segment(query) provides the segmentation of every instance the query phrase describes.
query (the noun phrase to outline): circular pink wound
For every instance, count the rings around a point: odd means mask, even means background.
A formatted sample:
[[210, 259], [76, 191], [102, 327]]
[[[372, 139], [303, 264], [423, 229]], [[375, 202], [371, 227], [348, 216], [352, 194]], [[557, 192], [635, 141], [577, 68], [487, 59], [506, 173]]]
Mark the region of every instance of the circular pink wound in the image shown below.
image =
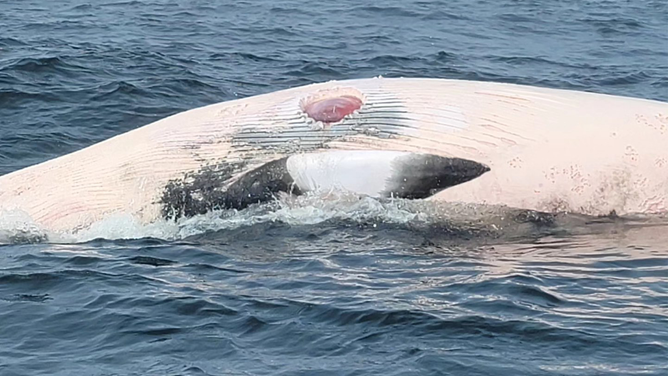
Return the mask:
[[317, 121], [328, 123], [338, 122], [348, 115], [361, 108], [363, 103], [360, 98], [348, 95], [342, 95], [344, 96], [324, 99], [307, 104], [304, 109], [308, 116]]

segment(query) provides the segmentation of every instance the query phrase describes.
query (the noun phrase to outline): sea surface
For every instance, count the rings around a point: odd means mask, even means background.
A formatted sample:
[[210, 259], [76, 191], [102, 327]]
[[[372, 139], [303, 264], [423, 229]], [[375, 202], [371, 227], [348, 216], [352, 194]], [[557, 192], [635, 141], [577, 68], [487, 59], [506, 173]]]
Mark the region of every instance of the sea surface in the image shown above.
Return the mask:
[[[658, 218], [589, 218], [572, 215], [543, 216], [514, 211], [342, 197], [335, 201], [304, 197], [242, 212], [212, 213], [179, 222], [141, 226], [126, 217], [106, 221], [77, 236], [44, 243], [16, 231], [18, 218], [0, 215], [0, 317], [0, 375], [668, 375], [668, 221]], [[402, 76], [486, 80], [598, 92], [668, 101], [668, 2], [664, 0], [599, 0], [303, 1], [143, 0], [139, 1], [75, 0], [1, 0], [0, 5], [0, 175], [82, 148], [183, 110], [305, 84], [335, 79]]]

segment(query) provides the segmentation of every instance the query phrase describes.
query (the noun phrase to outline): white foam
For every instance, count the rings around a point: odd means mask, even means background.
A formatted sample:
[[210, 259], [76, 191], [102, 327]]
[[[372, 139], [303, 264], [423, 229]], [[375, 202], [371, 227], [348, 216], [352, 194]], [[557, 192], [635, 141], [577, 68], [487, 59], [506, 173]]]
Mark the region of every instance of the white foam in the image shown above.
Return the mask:
[[38, 241], [43, 239], [47, 236], [46, 232], [37, 225], [28, 214], [20, 210], [2, 210], [0, 213], [0, 244], [3, 244], [15, 242], [25, 242]]
[[178, 221], [179, 232], [177, 237], [182, 238], [203, 233], [209, 231], [217, 231], [270, 222], [279, 222], [291, 225], [312, 225], [335, 219], [358, 221], [379, 220], [395, 223], [404, 223], [416, 219], [419, 215], [400, 208], [396, 202], [390, 201], [383, 202], [367, 197], [360, 198], [354, 195], [334, 194], [329, 193], [325, 195], [315, 193], [297, 197], [283, 197], [276, 202], [240, 211], [213, 212]]
[[149, 224], [143, 224], [131, 215], [128, 214], [111, 216], [94, 224], [88, 228], [73, 235], [69, 235], [70, 239], [75, 242], [84, 242], [96, 239], [123, 239], [156, 238], [170, 240], [177, 238], [178, 230], [178, 226], [176, 223], [162, 220]]

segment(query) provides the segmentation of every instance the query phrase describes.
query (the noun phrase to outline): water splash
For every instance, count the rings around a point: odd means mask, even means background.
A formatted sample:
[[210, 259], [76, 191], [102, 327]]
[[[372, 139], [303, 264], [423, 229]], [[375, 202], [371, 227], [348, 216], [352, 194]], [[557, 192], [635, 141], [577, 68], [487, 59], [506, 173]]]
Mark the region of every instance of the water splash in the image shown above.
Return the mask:
[[433, 202], [425, 200], [411, 200], [393, 199], [381, 200], [344, 193], [325, 192], [296, 196], [283, 195], [273, 202], [252, 206], [243, 210], [228, 210], [214, 211], [188, 218], [182, 218], [177, 221], [160, 220], [146, 225], [129, 214], [118, 214], [95, 223], [88, 228], [76, 232], [54, 233], [43, 230], [23, 212], [7, 212], [0, 214], [0, 243], [48, 242], [53, 243], [79, 243], [99, 239], [124, 239], [153, 238], [168, 240], [176, 240], [211, 232], [231, 230], [246, 226], [269, 223], [279, 223], [295, 226], [315, 225], [330, 221], [338, 221], [368, 225], [374, 227], [380, 223], [415, 228], [434, 226], [445, 226], [450, 229], [489, 234], [507, 231], [517, 232], [517, 227], [530, 222], [532, 229], [542, 221], [552, 224], [552, 216], [531, 217], [529, 212], [500, 207], [454, 203]]

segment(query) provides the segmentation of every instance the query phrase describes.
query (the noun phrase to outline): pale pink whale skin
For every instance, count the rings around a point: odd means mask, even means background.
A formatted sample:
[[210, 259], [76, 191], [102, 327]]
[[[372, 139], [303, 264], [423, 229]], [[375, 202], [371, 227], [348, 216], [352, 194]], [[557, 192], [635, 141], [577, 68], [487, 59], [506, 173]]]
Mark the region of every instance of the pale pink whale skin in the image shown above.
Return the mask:
[[[314, 121], [304, 110], [308, 104], [323, 98], [350, 96], [361, 99], [361, 108], [344, 119], [352, 124], [358, 122], [366, 127], [396, 128], [396, 136], [381, 138], [364, 132], [328, 142], [329, 149], [363, 149], [409, 151], [470, 159], [488, 165], [491, 171], [467, 183], [444, 190], [429, 199], [501, 205], [547, 211], [570, 211], [587, 214], [665, 213], [668, 205], [668, 103], [607, 95], [506, 84], [436, 79], [400, 79], [377, 78], [316, 84], [212, 105], [180, 113], [73, 153], [0, 177], [0, 212], [18, 210], [26, 213], [40, 226], [51, 231], [76, 231], [114, 214], [127, 212], [146, 224], [160, 217], [159, 199], [166, 182], [210, 163], [252, 157], [257, 165], [285, 155], [289, 151], [234, 144], [234, 134], [249, 129], [270, 129], [277, 141], [294, 142], [289, 131], [297, 125], [308, 125], [313, 132], [330, 132], [331, 124]], [[359, 115], [365, 113], [400, 117], [396, 126]]]

